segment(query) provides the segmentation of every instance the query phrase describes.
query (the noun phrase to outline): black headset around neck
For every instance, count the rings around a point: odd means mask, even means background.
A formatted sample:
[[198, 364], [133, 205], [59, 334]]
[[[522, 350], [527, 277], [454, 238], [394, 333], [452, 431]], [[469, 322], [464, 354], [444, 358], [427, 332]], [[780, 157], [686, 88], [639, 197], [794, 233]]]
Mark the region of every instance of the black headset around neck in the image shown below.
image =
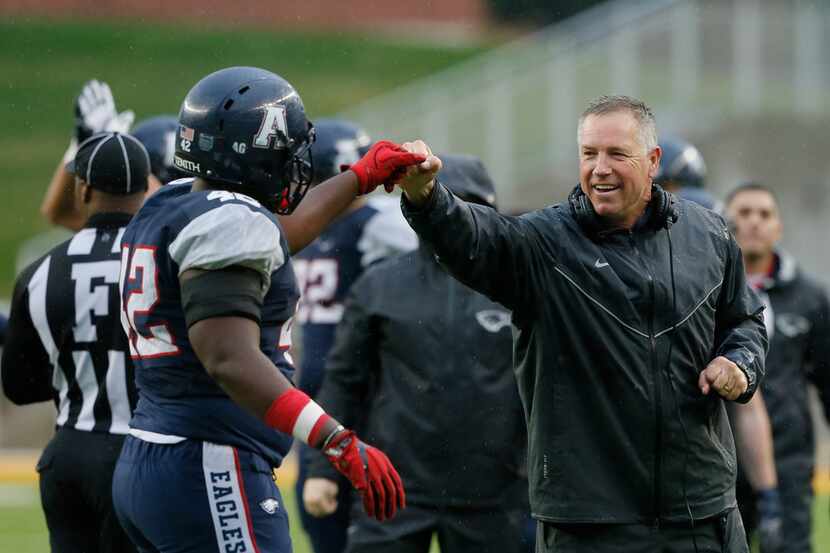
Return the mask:
[[[679, 217], [675, 196], [658, 185], [652, 183], [652, 198], [650, 202], [649, 216], [647, 224], [651, 229], [669, 228]], [[573, 215], [577, 222], [584, 231], [591, 236], [597, 236], [606, 228], [600, 217], [595, 211], [588, 196], [582, 190], [578, 184], [567, 198]]]

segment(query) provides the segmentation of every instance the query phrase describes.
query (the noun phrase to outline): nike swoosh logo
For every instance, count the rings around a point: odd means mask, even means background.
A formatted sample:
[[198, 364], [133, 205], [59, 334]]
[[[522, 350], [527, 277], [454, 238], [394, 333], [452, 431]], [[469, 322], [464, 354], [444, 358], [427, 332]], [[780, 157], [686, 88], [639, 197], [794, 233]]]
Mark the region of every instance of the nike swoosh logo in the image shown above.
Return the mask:
[[597, 268], [603, 268], [608, 266], [610, 264], [606, 262], [601, 262], [598, 258], [595, 262], [594, 266]]

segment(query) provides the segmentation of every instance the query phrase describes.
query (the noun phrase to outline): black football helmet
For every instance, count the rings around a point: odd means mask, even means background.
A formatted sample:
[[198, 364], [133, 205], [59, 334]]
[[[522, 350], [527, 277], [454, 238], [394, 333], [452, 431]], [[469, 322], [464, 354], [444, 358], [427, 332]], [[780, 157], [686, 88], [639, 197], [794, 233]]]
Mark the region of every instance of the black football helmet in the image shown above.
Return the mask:
[[679, 139], [672, 138], [659, 141], [662, 151], [662, 155], [658, 172], [653, 182], [665, 187], [666, 183], [673, 183], [679, 187], [693, 187], [700, 188], [704, 187], [707, 169], [700, 151], [692, 144]]
[[251, 196], [272, 211], [282, 214], [291, 213], [303, 198], [312, 181], [313, 171], [311, 148], [315, 138], [314, 128], [307, 119], [301, 98], [292, 85], [273, 72], [251, 67], [232, 67], [210, 74], [197, 83], [186, 96], [180, 110], [174, 165], [186, 173], [209, 180], [232, 184], [234, 190]]
[[371, 139], [365, 131], [354, 123], [340, 119], [317, 119], [314, 124], [316, 138], [311, 150], [314, 163], [314, 183], [317, 184], [340, 173], [342, 165], [352, 165], [367, 153], [371, 145]]
[[160, 115], [143, 120], [129, 132], [140, 141], [148, 152], [151, 164], [151, 171], [163, 185], [187, 175], [175, 168], [174, 161], [176, 137], [176, 132], [178, 128], [178, 119], [173, 115]]

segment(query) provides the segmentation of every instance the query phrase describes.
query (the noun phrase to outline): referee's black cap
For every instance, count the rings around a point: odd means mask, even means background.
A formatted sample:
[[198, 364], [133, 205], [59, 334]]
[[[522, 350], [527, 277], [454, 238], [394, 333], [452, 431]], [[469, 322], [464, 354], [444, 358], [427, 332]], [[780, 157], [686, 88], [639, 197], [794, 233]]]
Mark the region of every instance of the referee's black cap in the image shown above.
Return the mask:
[[80, 144], [74, 159], [66, 165], [67, 170], [94, 188], [115, 195], [127, 195], [147, 190], [150, 168], [149, 156], [144, 146], [131, 135], [112, 132], [95, 134]]

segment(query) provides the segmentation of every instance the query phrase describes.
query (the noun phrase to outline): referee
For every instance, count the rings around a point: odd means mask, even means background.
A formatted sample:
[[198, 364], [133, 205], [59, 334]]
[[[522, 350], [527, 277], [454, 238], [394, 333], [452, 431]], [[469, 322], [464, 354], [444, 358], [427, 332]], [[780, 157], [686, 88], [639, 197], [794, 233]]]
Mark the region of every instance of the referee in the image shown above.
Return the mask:
[[81, 144], [75, 158], [66, 168], [74, 175], [74, 197], [87, 222], [79, 232], [25, 269], [16, 281], [2, 363], [2, 384], [5, 395], [17, 405], [53, 400], [57, 407], [56, 432], [38, 462], [41, 498], [53, 552], [119, 552], [135, 550], [119, 525], [111, 504], [111, 477], [137, 398], [127, 340], [120, 323], [120, 304], [118, 285], [120, 270], [120, 241], [124, 228], [142, 203], [149, 173], [149, 157], [144, 147], [131, 135], [101, 132]]

